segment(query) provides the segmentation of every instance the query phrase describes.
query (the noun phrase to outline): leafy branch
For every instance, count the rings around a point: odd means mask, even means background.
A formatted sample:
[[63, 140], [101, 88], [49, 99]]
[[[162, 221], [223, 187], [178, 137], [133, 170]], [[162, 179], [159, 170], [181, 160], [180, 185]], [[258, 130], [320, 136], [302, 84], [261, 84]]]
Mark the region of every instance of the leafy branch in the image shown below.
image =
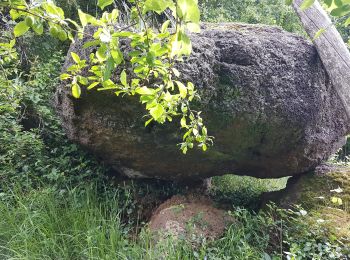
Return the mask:
[[[75, 34], [80, 38], [87, 34], [84, 30], [86, 26], [94, 26], [94, 35], [87, 35], [93, 39], [86, 43], [83, 48], [95, 47], [97, 51], [89, 54], [89, 60], [82, 60], [76, 52], [70, 54], [74, 62], [61, 77], [61, 80], [65, 80], [71, 88], [73, 97], [80, 98], [82, 89], [113, 90], [116, 95], [137, 95], [148, 112], [146, 126], [153, 121], [163, 124], [175, 117], [180, 118], [180, 126], [184, 131], [183, 142], [179, 145], [184, 154], [196, 144], [204, 151], [213, 143], [213, 137], [209, 136], [200, 113], [191, 109], [190, 104], [195, 98], [199, 98], [193, 83], [180, 81], [180, 73], [173, 65], [178, 61], [183, 61], [183, 56], [191, 55], [192, 47], [190, 39], [185, 31], [200, 32], [199, 24], [200, 16], [197, 0], [130, 0], [133, 23], [117, 29], [119, 10], [115, 8], [109, 12], [105, 11], [100, 19], [78, 10], [79, 22], [66, 18], [62, 9], [49, 1], [27, 4], [25, 0], [9, 0], [0, 6], [0, 11], [8, 8], [12, 20], [17, 22], [14, 28], [14, 37], [20, 37], [31, 29], [38, 35], [43, 34], [46, 27], [52, 36], [62, 41], [69, 40], [74, 41]], [[175, 29], [170, 29], [171, 20], [165, 21], [160, 28], [155, 29], [147, 24], [147, 19], [155, 14], [160, 15], [169, 10], [175, 18]], [[113, 4], [113, 0], [98, 0], [98, 5], [102, 10]], [[123, 53], [120, 48], [121, 42], [129, 44], [131, 51]], [[88, 69], [88, 76], [82, 72]], [[15, 45], [11, 42], [11, 48]]]

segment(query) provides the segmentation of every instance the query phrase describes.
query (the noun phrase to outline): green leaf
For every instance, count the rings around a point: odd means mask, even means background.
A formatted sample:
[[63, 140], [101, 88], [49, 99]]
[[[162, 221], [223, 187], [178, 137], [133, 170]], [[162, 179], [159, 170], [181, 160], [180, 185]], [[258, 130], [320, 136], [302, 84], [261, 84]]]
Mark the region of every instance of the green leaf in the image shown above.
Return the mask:
[[122, 31], [120, 32], [116, 32], [112, 34], [112, 37], [129, 37], [135, 35], [135, 33], [126, 31]]
[[331, 15], [337, 17], [341, 17], [347, 15], [349, 12], [350, 14], [350, 5], [344, 5], [342, 6], [332, 10], [331, 13]]
[[78, 8], [78, 13], [80, 21], [82, 25], [82, 26], [86, 26], [88, 24], [88, 20], [86, 16], [88, 14], [86, 14], [79, 9]]
[[139, 86], [140, 80], [141, 79], [132, 79], [131, 82], [132, 87], [134, 88], [138, 86]]
[[14, 33], [15, 37], [18, 37], [24, 34], [29, 30], [29, 26], [27, 25], [25, 21], [20, 21], [22, 22], [17, 23], [15, 27], [14, 28]]
[[52, 37], [57, 38], [58, 36], [59, 30], [57, 26], [56, 25], [52, 25], [49, 30], [50, 34]]
[[294, 0], [285, 0], [285, 4], [288, 5], [292, 5], [293, 1]]
[[100, 83], [98, 82], [94, 82], [90, 84], [87, 89], [89, 90], [92, 89]]
[[101, 62], [105, 61], [107, 58], [106, 54], [107, 48], [105, 44], [104, 44], [100, 46], [97, 51], [96, 54], [97, 59]]
[[157, 105], [150, 109], [150, 113], [155, 120], [157, 121], [164, 115], [165, 111], [164, 107], [160, 104], [158, 103]]
[[119, 15], [119, 10], [117, 9], [113, 9], [113, 10], [110, 14], [110, 21], [112, 22], [116, 21]]
[[187, 95], [187, 90], [186, 86], [182, 83], [178, 81], [176, 81], [176, 83], [179, 89], [180, 95], [183, 99], [185, 99]]
[[333, 1], [334, 0], [324, 0], [324, 3], [328, 6], [326, 7], [330, 7], [332, 5]]
[[194, 22], [195, 23], [199, 23], [200, 19], [200, 11], [198, 7], [198, 4], [196, 0], [178, 0], [177, 5], [178, 9], [177, 12], [178, 16], [186, 21]]
[[315, 0], [304, 0], [300, 7], [301, 10], [305, 10], [312, 6], [314, 4]]
[[102, 10], [106, 7], [112, 4], [113, 2], [113, 0], [98, 0], [98, 3], [97, 4], [101, 9]]
[[337, 7], [341, 7], [343, 4], [342, 0], [334, 0], [334, 2]]
[[37, 34], [40, 35], [44, 34], [43, 33], [43, 25], [40, 21], [36, 21], [32, 26], [33, 31]]
[[98, 40], [94, 40], [86, 42], [83, 46], [84, 49], [87, 48], [94, 46], [96, 46], [100, 44], [100, 41]]
[[9, 43], [9, 47], [12, 48], [13, 48], [16, 42], [15, 38], [14, 40], [13, 38]]
[[115, 64], [118, 65], [122, 63], [124, 59], [123, 58], [123, 53], [119, 50], [111, 50], [111, 55], [114, 60]]
[[179, 51], [179, 55], [187, 55], [187, 56], [191, 54], [192, 50], [192, 44], [190, 39], [185, 33], [181, 33], [180, 31], [181, 47]]
[[170, 7], [174, 6], [174, 4], [172, 0], [146, 0], [144, 7], [144, 12], [151, 11], [153, 11], [159, 14], [161, 14], [165, 10]]
[[345, 26], [349, 26], [350, 24], [350, 16], [345, 22], [344, 24]]
[[180, 122], [181, 126], [181, 127], [186, 128], [187, 128], [187, 124], [185, 116], [184, 118], [183, 116]]
[[65, 80], [70, 78], [72, 76], [66, 73], [63, 74], [61, 74], [60, 77], [61, 80]]
[[162, 47], [158, 49], [157, 48], [154, 52], [154, 54], [156, 57], [160, 57], [168, 53], [168, 48], [166, 47]]
[[34, 24], [35, 20], [33, 16], [27, 16], [25, 19], [25, 21], [28, 27], [30, 27]]
[[150, 124], [153, 120], [153, 118], [150, 119], [145, 122], [145, 127]]
[[146, 60], [148, 64], [152, 66], [154, 65], [155, 57], [154, 53], [152, 52], [148, 52], [146, 56]]
[[141, 55], [143, 53], [141, 51], [136, 50], [128, 52], [128, 55], [131, 57], [137, 57]]
[[71, 31], [68, 31], [67, 36], [68, 34], [68, 39], [73, 43], [75, 43], [75, 40]]
[[74, 25], [77, 30], [80, 30], [81, 28], [79, 24], [73, 20], [69, 18], [66, 18], [65, 21], [69, 22]]
[[83, 27], [84, 27], [88, 24], [90, 23], [91, 24], [95, 26], [96, 26], [100, 24], [98, 20], [96, 18], [89, 14], [85, 13], [79, 9], [78, 8], [78, 13], [80, 21]]
[[127, 77], [126, 72], [127, 71], [123, 70], [120, 76], [120, 80], [124, 87], [125, 85], [125, 87], [128, 86], [127, 81]]
[[73, 59], [75, 62], [76, 63], [80, 63], [81, 62], [80, 58], [76, 53], [72, 52], [71, 51], [71, 55]]
[[67, 38], [67, 34], [64, 30], [60, 30], [58, 34], [58, 38], [60, 41], [64, 41], [67, 40], [68, 36]]
[[52, 3], [45, 3], [42, 5], [44, 9], [45, 9], [47, 13], [53, 15], [55, 17], [59, 17], [60, 19], [64, 19], [64, 11], [59, 7]]
[[87, 78], [82, 76], [78, 76], [78, 82], [83, 85], [86, 86], [84, 85], [88, 85], [88, 83], [89, 83]]
[[10, 15], [12, 20], [15, 20], [21, 16], [25, 15], [27, 13], [20, 11], [11, 9], [10, 11]]
[[105, 81], [109, 79], [110, 79], [112, 72], [112, 71], [114, 68], [114, 61], [112, 57], [109, 57], [107, 60], [104, 72], [103, 73], [103, 81]]
[[149, 88], [145, 86], [141, 87], [140, 87], [135, 90], [136, 93], [142, 95], [153, 95], [155, 91], [154, 90]]
[[313, 39], [313, 41], [314, 41], [320, 37], [326, 30], [325, 28], [322, 28], [318, 31], [317, 31]]
[[165, 21], [162, 25], [161, 29], [161, 33], [165, 33], [167, 30], [171, 21], [169, 20]]
[[77, 98], [77, 99], [79, 98], [81, 94], [81, 90], [79, 85], [77, 84], [73, 84], [72, 87], [72, 93], [73, 97]]
[[154, 100], [154, 96], [150, 95], [142, 95], [140, 98], [140, 100], [142, 104], [147, 103], [149, 103], [153, 101]]
[[186, 26], [187, 28], [190, 32], [199, 33], [201, 29], [199, 24], [197, 23], [188, 23]]
[[102, 83], [102, 87], [104, 88], [99, 88], [98, 91], [110, 89], [116, 89], [118, 88], [114, 82], [110, 79], [107, 80]]

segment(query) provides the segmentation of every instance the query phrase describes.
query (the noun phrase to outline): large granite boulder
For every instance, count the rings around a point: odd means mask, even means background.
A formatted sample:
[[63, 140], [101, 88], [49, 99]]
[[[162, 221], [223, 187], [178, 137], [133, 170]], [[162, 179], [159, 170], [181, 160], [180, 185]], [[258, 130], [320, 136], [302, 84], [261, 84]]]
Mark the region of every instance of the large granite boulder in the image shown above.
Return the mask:
[[[111, 92], [84, 91], [78, 101], [72, 98], [69, 87], [63, 82], [58, 88], [56, 96], [56, 105], [68, 138], [80, 144], [122, 174], [133, 177], [147, 177], [178, 180], [197, 179], [229, 173], [267, 178], [295, 175], [312, 170], [345, 143], [345, 136], [349, 131], [349, 123], [341, 103], [332, 86], [313, 45], [301, 37], [284, 31], [278, 28], [258, 25], [228, 24], [211, 25], [207, 23], [200, 34], [192, 35], [194, 53], [184, 64], [177, 65], [184, 79], [193, 81], [203, 98], [195, 104], [197, 110], [201, 110], [210, 134], [215, 137], [214, 144], [206, 153], [196, 148], [184, 156], [176, 145], [180, 142], [182, 134], [177, 124], [151, 125], [145, 128], [143, 116], [146, 112], [135, 97], [117, 97]], [[86, 58], [89, 51], [81, 48], [86, 38], [72, 45], [70, 50]], [[65, 64], [65, 68], [73, 63], [69, 56]]]

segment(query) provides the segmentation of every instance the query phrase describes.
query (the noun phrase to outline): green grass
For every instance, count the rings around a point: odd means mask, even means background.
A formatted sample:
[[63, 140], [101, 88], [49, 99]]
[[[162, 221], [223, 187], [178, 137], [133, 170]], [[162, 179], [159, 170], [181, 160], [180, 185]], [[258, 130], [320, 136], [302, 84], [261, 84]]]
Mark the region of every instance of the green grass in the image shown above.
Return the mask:
[[[51, 188], [44, 187], [25, 191], [17, 188], [0, 193], [0, 259], [124, 259], [143, 259], [147, 260], [160, 259], [260, 259], [268, 254], [276, 259], [281, 259], [281, 253], [288, 251], [300, 256], [309, 256], [313, 254], [318, 259], [331, 259], [327, 257], [333, 254], [341, 255], [343, 250], [337, 242], [327, 238], [327, 230], [309, 222], [307, 216], [303, 217], [289, 211], [285, 211], [275, 208], [270, 211], [255, 214], [243, 208], [235, 207], [229, 212], [235, 220], [234, 224], [229, 226], [223, 237], [215, 241], [206, 241], [197, 237], [182, 239], [167, 238], [156, 244], [145, 225], [139, 233], [135, 233], [138, 220], [135, 216], [135, 201], [132, 196], [133, 188], [125, 186], [107, 187], [95, 180], [77, 187], [58, 191]], [[319, 258], [320, 251], [326, 258]], [[307, 248], [311, 246], [313, 251]]]
[[97, 184], [89, 185], [56, 193], [50, 188], [35, 189], [25, 192], [17, 189], [1, 194], [0, 207], [1, 216], [0, 221], [0, 259], [197, 259], [201, 259], [205, 256], [217, 257], [222, 260], [224, 256], [230, 256], [234, 259], [259, 259], [267, 245], [268, 237], [262, 230], [262, 219], [254, 216], [243, 210], [235, 213], [237, 218], [241, 219], [240, 225], [231, 225], [224, 238], [212, 243], [201, 241], [200, 246], [195, 248], [191, 246], [193, 241], [167, 239], [156, 245], [145, 228], [139, 236], [133, 235], [133, 227], [135, 223], [129, 214], [133, 207], [133, 201], [128, 199], [130, 190], [119, 188], [108, 190], [101, 190]]
[[116, 259], [123, 254], [123, 250], [128, 243], [124, 235], [127, 230], [122, 226], [120, 221], [123, 207], [119, 202], [120, 193], [113, 196], [98, 198], [98, 193], [95, 187], [87, 187], [86, 189], [77, 191], [71, 190], [61, 194], [56, 194], [49, 189], [33, 190], [27, 193], [15, 192], [10, 195], [0, 203], [1, 218], [0, 223], [0, 236], [1, 254], [3, 258], [28, 259], [101, 259], [107, 257]]
[[287, 183], [288, 177], [281, 178], [277, 179], [260, 179], [246, 176], [228, 175], [218, 177], [214, 177], [212, 182], [213, 186], [212, 192], [214, 199], [219, 201], [228, 203], [232, 204], [236, 206], [243, 206], [248, 207], [252, 209], [257, 209], [259, 205], [259, 199], [262, 194], [266, 192], [274, 191], [284, 189]]

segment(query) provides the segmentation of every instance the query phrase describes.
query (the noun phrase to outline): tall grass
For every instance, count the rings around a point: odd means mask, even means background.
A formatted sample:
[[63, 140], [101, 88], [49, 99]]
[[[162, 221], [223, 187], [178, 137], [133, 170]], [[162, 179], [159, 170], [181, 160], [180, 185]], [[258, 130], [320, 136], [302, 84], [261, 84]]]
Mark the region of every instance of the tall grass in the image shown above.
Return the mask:
[[0, 258], [29, 259], [118, 259], [124, 257], [126, 245], [129, 243], [125, 235], [128, 231], [126, 226], [121, 224], [121, 214], [126, 205], [120, 205], [120, 194], [116, 193], [112, 195], [102, 195], [102, 199], [98, 199], [98, 191], [96, 186], [90, 186], [81, 190], [69, 190], [62, 194], [56, 194], [49, 189], [33, 190], [25, 194], [18, 190], [4, 196], [0, 204], [1, 217], [0, 222]]
[[240, 223], [230, 227], [223, 238], [214, 242], [204, 241], [189, 241], [171, 238], [165, 239], [156, 244], [146, 228], [137, 237], [134, 233], [132, 227], [134, 223], [128, 214], [133, 207], [128, 191], [123, 189], [101, 190], [96, 184], [91, 184], [84, 187], [72, 189], [59, 193], [49, 188], [37, 189], [24, 192], [19, 189], [15, 189], [9, 192], [1, 194], [0, 205], [0, 259], [205, 259], [224, 259], [228, 257], [232, 259], [260, 259], [267, 245], [268, 239], [267, 232], [263, 232], [263, 223], [261, 218], [249, 214], [244, 210], [240, 216], [235, 213]]

